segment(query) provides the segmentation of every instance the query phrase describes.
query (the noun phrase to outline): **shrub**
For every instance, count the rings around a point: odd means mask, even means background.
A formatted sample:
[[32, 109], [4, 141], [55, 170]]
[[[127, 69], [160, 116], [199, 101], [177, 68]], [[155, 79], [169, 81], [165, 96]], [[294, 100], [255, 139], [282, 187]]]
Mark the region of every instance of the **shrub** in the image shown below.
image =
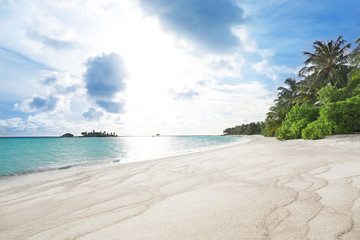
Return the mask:
[[276, 130], [280, 128], [281, 126], [281, 121], [280, 123], [276, 122], [270, 122], [266, 124], [265, 127], [262, 128], [261, 134], [265, 136], [266, 137], [274, 137], [275, 135]]
[[319, 119], [314, 122], [309, 124], [302, 132], [302, 137], [305, 139], [317, 139], [322, 138], [327, 135], [340, 134], [347, 134], [355, 132], [360, 130], [360, 95], [358, 95], [353, 97], [349, 98], [344, 101], [330, 102], [324, 105], [320, 110], [320, 115]]
[[322, 117], [326, 119], [335, 123], [334, 130], [334, 134], [343, 134], [352, 133], [360, 129], [360, 94], [351, 98], [346, 99], [346, 101], [342, 101], [325, 104], [325, 106], [321, 109], [320, 113]]
[[334, 133], [334, 128], [335, 124], [331, 121], [329, 121], [325, 119], [320, 117], [319, 119], [309, 124], [308, 125], [307, 127], [302, 130], [302, 138], [305, 139], [311, 139], [313, 140], [322, 138], [327, 135], [333, 135]]
[[319, 110], [316, 106], [305, 104], [299, 106], [294, 106], [286, 116], [285, 120], [282, 124], [281, 128], [278, 129], [275, 134], [277, 138], [281, 140], [301, 138], [302, 130], [310, 123], [314, 121], [318, 118], [319, 114]]

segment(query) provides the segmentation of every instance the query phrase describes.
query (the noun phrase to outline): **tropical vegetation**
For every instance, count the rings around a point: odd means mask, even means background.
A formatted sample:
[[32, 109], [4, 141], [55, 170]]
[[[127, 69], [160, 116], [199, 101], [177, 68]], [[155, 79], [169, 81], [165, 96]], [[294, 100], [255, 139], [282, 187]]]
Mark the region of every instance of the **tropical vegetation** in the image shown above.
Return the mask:
[[352, 133], [360, 131], [360, 78], [359, 74], [360, 44], [360, 38], [354, 43], [358, 45], [351, 51], [351, 44], [347, 43], [341, 36], [335, 41], [315, 41], [313, 44], [313, 52], [302, 52], [307, 58], [299, 72], [300, 82], [293, 79], [286, 79], [285, 82], [286, 87], [278, 87], [278, 97], [275, 101], [275, 106], [271, 107], [266, 119], [266, 125], [264, 129], [263, 134], [267, 136], [275, 136], [281, 140], [301, 138], [308, 139], [315, 139], [322, 138], [327, 135]]
[[101, 131], [97, 132], [94, 130], [91, 132], [81, 132], [83, 138], [84, 137], [116, 137], [118, 136], [114, 133], [108, 133], [104, 131], [102, 133]]
[[[318, 139], [328, 135], [339, 134], [346, 134], [360, 132], [360, 38], [355, 41], [355, 48], [351, 49], [351, 44], [346, 42], [341, 35], [335, 41], [315, 41], [313, 44], [313, 52], [304, 51], [303, 53], [306, 58], [303, 66], [298, 73], [300, 80], [298, 81], [294, 78], [287, 78], [284, 83], [284, 86], [278, 88], [278, 95], [266, 116], [266, 120], [261, 126], [261, 131], [264, 136], [274, 136], [281, 140], [302, 138], [307, 139]], [[233, 128], [224, 130], [224, 133], [232, 133]]]
[[250, 135], [261, 134], [262, 128], [264, 127], [265, 123], [265, 122], [252, 122], [248, 124], [244, 124], [230, 128], [228, 128], [223, 131], [224, 135]]

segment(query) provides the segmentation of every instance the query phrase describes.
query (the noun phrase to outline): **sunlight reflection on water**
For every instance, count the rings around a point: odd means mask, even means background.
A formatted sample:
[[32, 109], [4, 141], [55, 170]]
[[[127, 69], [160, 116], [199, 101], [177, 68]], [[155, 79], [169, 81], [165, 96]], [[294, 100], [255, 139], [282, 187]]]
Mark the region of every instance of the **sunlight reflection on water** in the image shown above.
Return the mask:
[[125, 163], [171, 156], [200, 151], [217, 147], [245, 141], [247, 138], [237, 137], [205, 136], [185, 136], [183, 137], [129, 137], [107, 138], [4, 138], [0, 138], [0, 176], [21, 173], [54, 169], [65, 169], [75, 165], [91, 164], [96, 163], [116, 162]]

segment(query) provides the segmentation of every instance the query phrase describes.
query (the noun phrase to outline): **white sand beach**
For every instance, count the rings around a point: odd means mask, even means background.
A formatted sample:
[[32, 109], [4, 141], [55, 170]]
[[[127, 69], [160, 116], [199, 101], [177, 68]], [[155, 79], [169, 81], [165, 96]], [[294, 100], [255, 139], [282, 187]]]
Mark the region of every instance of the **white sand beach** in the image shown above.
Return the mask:
[[249, 142], [219, 149], [156, 160], [133, 163], [83, 167], [0, 180], [0, 239], [158, 239], [285, 239], [360, 239], [360, 135], [345, 135], [330, 137], [322, 140], [310, 141], [298, 140], [284, 141], [252, 135]]

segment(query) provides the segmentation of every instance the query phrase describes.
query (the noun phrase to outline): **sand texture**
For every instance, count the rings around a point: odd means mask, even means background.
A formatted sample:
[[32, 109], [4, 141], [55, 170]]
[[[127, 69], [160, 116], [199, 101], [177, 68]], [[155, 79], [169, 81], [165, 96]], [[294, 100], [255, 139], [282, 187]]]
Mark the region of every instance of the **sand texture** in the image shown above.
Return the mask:
[[258, 136], [250, 137], [250, 142], [229, 147], [198, 153], [156, 160], [127, 164], [119, 164], [85, 167], [49, 172], [0, 181], [0, 239], [101, 239], [245, 239], [286, 239], [360, 239], [360, 135], [344, 135], [313, 141], [296, 140], [284, 141]]

